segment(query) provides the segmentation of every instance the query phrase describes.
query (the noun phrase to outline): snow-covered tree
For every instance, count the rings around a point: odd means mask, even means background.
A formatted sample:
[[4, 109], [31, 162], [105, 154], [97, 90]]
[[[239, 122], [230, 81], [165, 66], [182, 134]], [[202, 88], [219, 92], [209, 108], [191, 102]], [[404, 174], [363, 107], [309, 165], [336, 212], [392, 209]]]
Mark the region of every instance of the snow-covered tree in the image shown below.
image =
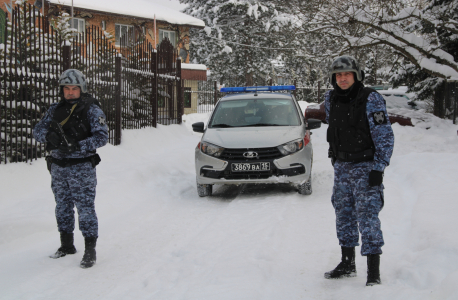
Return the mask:
[[[307, 38], [307, 43], [298, 43], [298, 56], [310, 65], [316, 65], [323, 61], [345, 54], [354, 55], [362, 64], [369, 59], [368, 53], [376, 51], [377, 63], [372, 76], [387, 76], [387, 69], [391, 70], [393, 84], [406, 84], [419, 94], [419, 99], [434, 97], [436, 107], [443, 99], [441, 92], [444, 82], [458, 79], [457, 47], [456, 42], [458, 34], [457, 0], [425, 0], [391, 1], [365, 0], [361, 1], [315, 0], [306, 1], [302, 0], [270, 0], [270, 2], [282, 7], [299, 20], [301, 29], [294, 29], [295, 33], [289, 38], [301, 41]], [[379, 50], [383, 51], [382, 56], [378, 56]]]
[[372, 52], [369, 52], [368, 58], [365, 63], [365, 70], [364, 68], [365, 76], [365, 81], [364, 79], [365, 84], [372, 85], [376, 85], [377, 83], [377, 59], [375, 54], [371, 51]]
[[[410, 31], [420, 34], [423, 39], [427, 41], [426, 45], [430, 47], [429, 51], [432, 55], [426, 55], [425, 62], [421, 63], [417, 63], [400, 51], [395, 62], [396, 68], [390, 73], [392, 82], [396, 85], [405, 84], [409, 86], [410, 90], [417, 93], [416, 99], [422, 100], [426, 100], [431, 103], [432, 110], [436, 116], [443, 117], [451, 117], [453, 110], [451, 107], [450, 98], [443, 92], [447, 86], [447, 81], [458, 80], [458, 36], [458, 4], [456, 1], [444, 0], [437, 0], [435, 1], [429, 1], [427, 6], [421, 11], [421, 16], [408, 27]], [[425, 63], [428, 64], [426, 68]]]
[[[1, 89], [1, 97], [2, 113], [1, 117], [2, 127], [7, 129], [2, 137], [2, 144], [8, 145], [7, 152], [2, 146], [2, 157], [8, 157], [10, 161], [24, 161], [26, 156], [41, 155], [41, 148], [36, 148], [35, 143], [31, 135], [33, 126], [38, 122], [42, 114], [42, 108], [46, 106], [45, 102], [53, 101], [57, 94], [57, 87], [54, 80], [46, 77], [47, 71], [59, 69], [60, 63], [60, 42], [58, 38], [52, 36], [42, 28], [34, 18], [40, 16], [39, 11], [34, 11], [33, 7], [23, 0], [15, 1], [17, 13], [14, 24], [10, 20], [7, 26], [8, 36], [0, 55], [6, 58], [2, 74], [2, 81], [8, 84]], [[14, 72], [19, 69], [22, 72]]]
[[335, 56], [353, 51], [362, 52], [378, 45], [383, 45], [392, 49], [400, 59], [393, 62], [396, 67], [400, 66], [397, 76], [393, 77], [394, 82], [400, 83], [403, 75], [408, 73], [418, 75], [415, 79], [411, 77], [410, 84], [411, 88], [415, 86], [422, 96], [426, 90], [433, 91], [433, 96], [442, 97], [437, 94], [444, 80], [458, 79], [458, 66], [456, 52], [456, 41], [458, 37], [458, 2], [451, 0], [412, 1], [405, 2], [383, 1], [369, 1], [347, 2], [335, 0], [329, 0], [326, 9], [319, 12], [314, 16], [313, 25], [306, 33], [314, 34], [318, 32], [339, 41], [338, 47], [331, 50]]
[[237, 1], [227, 0], [220, 1], [214, 0], [181, 0], [180, 2], [187, 4], [186, 13], [203, 20], [206, 24], [205, 30], [191, 30], [192, 39], [191, 44], [191, 59], [195, 62], [207, 65], [215, 77], [223, 81], [228, 78], [236, 76], [239, 84], [246, 84], [251, 85], [257, 82], [264, 82], [271, 70], [271, 60], [278, 57], [278, 48], [284, 48], [284, 42], [278, 37], [282, 27], [289, 24], [290, 20], [280, 13], [273, 4], [266, 1], [241, 0]]
[[77, 31], [76, 29], [72, 28], [71, 29], [70, 23], [71, 17], [68, 13], [63, 10], [60, 10], [57, 17], [56, 17], [51, 20], [50, 21], [51, 26], [52, 25], [55, 30], [55, 35], [59, 36], [62, 41], [66, 41], [69, 42], [73, 39], [74, 35]]

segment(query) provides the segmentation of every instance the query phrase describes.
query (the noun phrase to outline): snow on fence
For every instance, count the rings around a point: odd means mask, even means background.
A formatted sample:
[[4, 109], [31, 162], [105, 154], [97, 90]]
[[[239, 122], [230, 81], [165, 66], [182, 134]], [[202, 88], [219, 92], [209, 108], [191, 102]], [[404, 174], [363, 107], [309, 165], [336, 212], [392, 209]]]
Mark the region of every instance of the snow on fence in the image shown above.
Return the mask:
[[40, 119], [46, 108], [58, 99], [57, 74], [62, 73], [62, 40], [49, 23], [48, 19], [35, 10], [31, 5], [18, 5], [12, 12], [11, 16], [5, 20], [4, 43], [0, 49], [0, 113], [1, 117], [0, 128], [2, 135], [0, 142], [0, 163], [10, 161], [14, 162], [23, 161], [44, 155], [44, 146], [33, 139], [32, 134], [32, 128]]
[[[153, 126], [157, 124], [173, 124], [180, 123], [183, 112], [183, 96], [181, 78], [181, 61], [171, 43], [166, 38], [156, 50], [146, 40], [142, 34], [134, 29], [122, 36], [119, 47], [115, 47], [102, 30], [95, 26], [87, 27], [83, 34], [73, 33], [69, 42], [62, 39], [62, 32], [52, 26], [47, 17], [43, 16], [29, 4], [16, 5], [5, 23], [6, 28], [3, 42], [0, 46], [0, 134], [0, 163], [30, 161], [46, 155], [45, 146], [32, 138], [32, 129], [44, 114], [49, 106], [61, 99], [58, 79], [63, 71], [70, 68], [81, 70], [86, 76], [89, 91], [101, 104], [106, 115], [109, 128], [109, 142], [117, 146], [121, 141], [121, 130]], [[59, 21], [61, 25], [66, 23], [65, 19]]]
[[181, 123], [181, 119], [183, 112], [183, 97], [181, 79], [181, 60], [178, 56], [178, 53], [169, 40], [166, 37], [156, 49], [141, 35], [132, 31], [132, 29], [120, 39], [120, 51], [123, 57], [122, 62], [123, 66], [122, 73], [122, 129], [135, 129], [147, 126], [151, 126], [156, 127], [157, 123], [165, 125]]

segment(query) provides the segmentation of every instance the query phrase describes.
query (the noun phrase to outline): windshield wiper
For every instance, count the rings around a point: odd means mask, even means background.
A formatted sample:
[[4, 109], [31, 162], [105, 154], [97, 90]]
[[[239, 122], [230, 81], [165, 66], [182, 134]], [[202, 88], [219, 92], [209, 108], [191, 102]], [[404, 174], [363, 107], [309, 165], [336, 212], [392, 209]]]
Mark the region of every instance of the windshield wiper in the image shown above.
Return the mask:
[[225, 124], [215, 124], [210, 127], [215, 128], [219, 128], [217, 127], [222, 128], [236, 127], [231, 125]]
[[239, 127], [253, 127], [260, 126], [258, 127], [267, 126], [286, 126], [284, 125], [277, 124], [263, 123], [256, 123], [258, 124], [253, 124], [242, 126]]

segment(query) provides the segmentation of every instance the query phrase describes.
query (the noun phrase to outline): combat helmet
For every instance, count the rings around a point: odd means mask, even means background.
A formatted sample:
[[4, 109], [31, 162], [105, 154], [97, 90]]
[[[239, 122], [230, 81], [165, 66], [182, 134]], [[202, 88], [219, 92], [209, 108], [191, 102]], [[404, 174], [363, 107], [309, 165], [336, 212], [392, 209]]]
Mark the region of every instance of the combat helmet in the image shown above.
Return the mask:
[[356, 80], [360, 82], [364, 80], [364, 71], [362, 71], [358, 62], [354, 57], [346, 55], [339, 57], [335, 59], [331, 66], [330, 72], [329, 77], [330, 75], [330, 80], [333, 86], [334, 86], [336, 82], [335, 77], [333, 74], [343, 72], [354, 72], [356, 75]]
[[82, 93], [87, 93], [87, 86], [86, 79], [82, 72], [78, 70], [74, 69], [69, 69], [65, 71], [64, 71], [60, 77], [59, 82], [59, 86], [64, 86], [68, 85], [79, 86], [81, 90]]

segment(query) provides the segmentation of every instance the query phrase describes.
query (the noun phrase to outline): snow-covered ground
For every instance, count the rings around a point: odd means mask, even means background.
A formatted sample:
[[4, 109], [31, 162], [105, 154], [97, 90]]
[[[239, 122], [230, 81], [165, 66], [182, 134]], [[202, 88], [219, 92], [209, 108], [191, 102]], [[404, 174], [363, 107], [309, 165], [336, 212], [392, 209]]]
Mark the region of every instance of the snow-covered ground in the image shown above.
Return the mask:
[[206, 120], [209, 114], [186, 115], [184, 124], [124, 131], [122, 144], [116, 147], [109, 145], [99, 150], [103, 162], [97, 167], [98, 179], [96, 205], [100, 228], [97, 250], [98, 260], [94, 268], [82, 269], [78, 267], [85, 247], [80, 231], [75, 231], [76, 254], [55, 260], [48, 258], [60, 245], [54, 214], [54, 202], [44, 158], [29, 164], [14, 164], [0, 165], [0, 299], [167, 299], [248, 299], [458, 299], [458, 184], [458, 126], [419, 111], [411, 111], [415, 127], [393, 126], [396, 140], [391, 164], [385, 172], [385, 206], [380, 216], [386, 244], [381, 259], [382, 286], [365, 287], [366, 260], [358, 255], [356, 260], [358, 277], [339, 280], [325, 280], [322, 274], [336, 266], [340, 258], [340, 249], [335, 232], [335, 216], [330, 200], [334, 173], [327, 157], [326, 125], [313, 132], [314, 159], [313, 170], [313, 195], [301, 196], [289, 185], [219, 186], [212, 197], [198, 198], [196, 191], [194, 164], [194, 150], [201, 135], [191, 131], [191, 123]]

